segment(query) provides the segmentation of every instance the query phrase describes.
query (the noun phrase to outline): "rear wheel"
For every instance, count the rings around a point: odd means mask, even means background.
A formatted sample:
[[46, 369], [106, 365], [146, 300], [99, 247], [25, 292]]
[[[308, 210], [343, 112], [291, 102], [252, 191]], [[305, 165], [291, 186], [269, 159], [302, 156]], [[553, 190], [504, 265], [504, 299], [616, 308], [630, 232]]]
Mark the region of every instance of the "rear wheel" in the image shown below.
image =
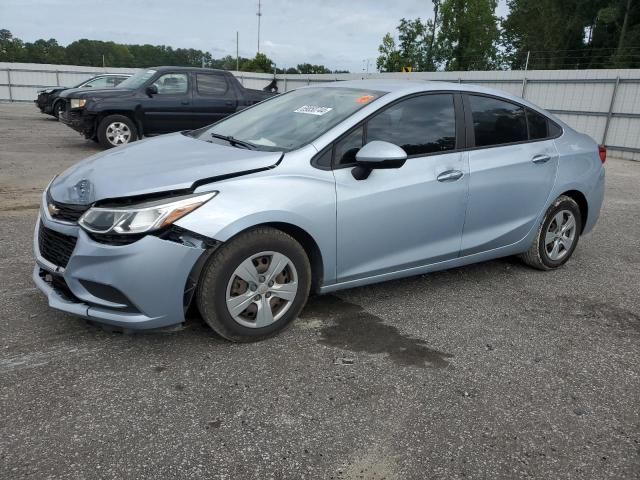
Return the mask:
[[309, 261], [304, 250], [298, 242], [286, 233], [272, 228], [258, 228], [241, 234], [221, 247], [212, 257], [203, 270], [197, 292], [198, 307], [205, 321], [221, 336], [231, 341], [246, 342], [261, 340], [279, 332], [297, 317], [306, 302], [310, 289], [311, 271]]
[[137, 131], [134, 124], [131, 119], [123, 115], [111, 115], [104, 118], [100, 123], [97, 130], [97, 137], [100, 144], [105, 148], [110, 148], [130, 143], [138, 139]]
[[580, 208], [572, 198], [563, 195], [557, 198], [547, 211], [529, 251], [521, 256], [525, 263], [540, 270], [550, 270], [559, 267], [567, 262], [576, 248], [581, 231], [582, 222]]

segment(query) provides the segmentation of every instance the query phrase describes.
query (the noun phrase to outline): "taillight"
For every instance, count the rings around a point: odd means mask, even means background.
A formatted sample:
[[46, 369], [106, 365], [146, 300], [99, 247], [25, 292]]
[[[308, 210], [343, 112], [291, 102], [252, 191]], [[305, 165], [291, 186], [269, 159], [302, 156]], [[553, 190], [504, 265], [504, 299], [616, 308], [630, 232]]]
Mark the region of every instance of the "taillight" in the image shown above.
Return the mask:
[[598, 151], [600, 159], [603, 165], [606, 161], [606, 147], [603, 145], [599, 145], [598, 147]]

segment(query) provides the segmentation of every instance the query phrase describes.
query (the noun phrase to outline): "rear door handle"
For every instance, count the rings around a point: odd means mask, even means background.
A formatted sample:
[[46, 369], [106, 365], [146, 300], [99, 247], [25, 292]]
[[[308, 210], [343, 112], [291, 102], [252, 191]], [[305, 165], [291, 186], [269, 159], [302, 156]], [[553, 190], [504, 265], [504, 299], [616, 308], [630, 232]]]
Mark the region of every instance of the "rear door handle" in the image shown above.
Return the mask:
[[538, 164], [540, 164], [548, 162], [551, 158], [549, 155], [536, 155], [532, 158], [532, 162]]
[[440, 182], [447, 182], [454, 181], [458, 180], [464, 176], [463, 172], [458, 170], [449, 170], [442, 173], [437, 176], [437, 180]]

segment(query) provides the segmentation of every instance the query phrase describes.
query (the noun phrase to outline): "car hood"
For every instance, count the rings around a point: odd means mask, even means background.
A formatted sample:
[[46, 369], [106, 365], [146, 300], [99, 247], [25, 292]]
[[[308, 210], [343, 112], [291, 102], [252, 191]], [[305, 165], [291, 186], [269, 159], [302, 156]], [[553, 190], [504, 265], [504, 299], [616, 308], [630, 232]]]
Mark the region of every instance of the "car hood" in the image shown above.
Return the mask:
[[70, 97], [83, 99], [94, 98], [98, 98], [120, 96], [125, 96], [133, 94], [134, 90], [130, 89], [109, 87], [111, 88], [96, 89], [90, 88], [75, 88], [62, 91], [59, 96], [63, 98], [70, 98]]
[[55, 202], [80, 205], [89, 205], [102, 200], [132, 197], [181, 190], [190, 190], [201, 184], [213, 182], [222, 178], [247, 174], [276, 167], [282, 157], [283, 153], [250, 150], [202, 141], [181, 133], [175, 133], [141, 141], [94, 155], [76, 164], [54, 179], [49, 188], [49, 194]]

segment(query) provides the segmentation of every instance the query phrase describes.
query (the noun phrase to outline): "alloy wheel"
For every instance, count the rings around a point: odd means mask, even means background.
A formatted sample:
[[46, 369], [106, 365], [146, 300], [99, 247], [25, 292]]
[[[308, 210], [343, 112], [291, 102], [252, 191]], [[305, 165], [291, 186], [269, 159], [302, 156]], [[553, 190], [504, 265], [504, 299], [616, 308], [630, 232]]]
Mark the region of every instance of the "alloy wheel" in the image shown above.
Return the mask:
[[121, 122], [113, 122], [107, 126], [106, 132], [106, 136], [108, 140], [112, 145], [116, 146], [126, 144], [130, 142], [131, 136], [131, 130], [125, 123]]
[[294, 264], [288, 257], [280, 253], [272, 251], [266, 251], [253, 255], [246, 259], [235, 269], [228, 283], [226, 291], [226, 307], [233, 319], [241, 325], [250, 328], [262, 328], [277, 322], [290, 308], [296, 296], [298, 289], [298, 275]]
[[548, 257], [553, 261], [558, 261], [565, 257], [571, 250], [576, 238], [576, 220], [574, 214], [568, 210], [562, 210], [555, 214], [552, 220], [549, 224], [545, 236], [545, 251]]

